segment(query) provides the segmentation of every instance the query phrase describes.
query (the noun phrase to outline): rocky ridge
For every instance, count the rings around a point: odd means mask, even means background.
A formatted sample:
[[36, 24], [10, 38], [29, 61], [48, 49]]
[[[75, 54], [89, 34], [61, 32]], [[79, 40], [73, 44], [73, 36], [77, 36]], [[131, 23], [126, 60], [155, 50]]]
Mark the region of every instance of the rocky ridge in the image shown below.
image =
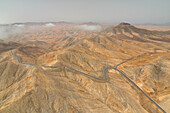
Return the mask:
[[[10, 51], [6, 51], [0, 54], [0, 112], [4, 113], [9, 112], [17, 113], [20, 112], [43, 113], [50, 112], [59, 113], [57, 112], [66, 113], [86, 112], [101, 113], [105, 112], [110, 113], [118, 113], [120, 112], [129, 113], [162, 112], [153, 104], [118, 72], [113, 70], [108, 70], [108, 81], [98, 81], [85, 76], [81, 74], [65, 68], [52, 69], [44, 68], [40, 66], [30, 66], [17, 63], [17, 59], [10, 54]], [[136, 56], [140, 56], [118, 67], [122, 70], [142, 89], [168, 112], [169, 110], [168, 105], [170, 97], [169, 96], [169, 65], [170, 61], [169, 56], [170, 56], [169, 51], [170, 46], [168, 41], [170, 37], [169, 33], [158, 32], [154, 32], [146, 30], [141, 30], [129, 24], [123, 23], [115, 27], [109, 28], [112, 29], [97, 33], [86, 34], [82, 39], [82, 34], [74, 38], [74, 43], [62, 46], [73, 41], [69, 40], [65, 41], [61, 41], [65, 39], [50, 39], [56, 41], [51, 45], [49, 41], [39, 44], [43, 39], [42, 37], [39, 41], [34, 41], [33, 38], [27, 39], [30, 43], [24, 42], [27, 46], [22, 45], [12, 48], [21, 59], [23, 63], [37, 64], [41, 65], [54, 66], [67, 65], [83, 72], [91, 74], [102, 79], [104, 67], [113, 66], [127, 59]], [[39, 38], [35, 36], [36, 40]], [[151, 55], [150, 53], [156, 53]]]

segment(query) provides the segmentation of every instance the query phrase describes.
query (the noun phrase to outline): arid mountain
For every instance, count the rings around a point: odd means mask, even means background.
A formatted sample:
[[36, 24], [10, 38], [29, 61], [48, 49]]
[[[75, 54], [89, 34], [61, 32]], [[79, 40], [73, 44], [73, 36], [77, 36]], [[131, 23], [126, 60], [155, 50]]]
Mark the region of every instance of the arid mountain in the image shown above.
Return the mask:
[[[150, 31], [145, 29], [141, 29], [127, 23], [122, 23], [114, 27], [109, 26], [105, 29], [105, 25], [102, 31], [90, 31], [78, 29], [76, 25], [65, 24], [46, 28], [25, 30], [21, 33], [10, 37], [4, 41], [0, 43], [0, 48], [1, 52], [0, 57], [0, 113], [162, 113], [161, 109], [150, 100], [132, 83], [122, 74], [119, 72], [123, 71], [127, 76], [132, 81], [166, 112], [170, 112], [170, 92], [170, 32], [156, 31]], [[115, 67], [117, 64], [121, 64], [114, 68], [109, 68], [106, 74], [106, 67]]]
[[11, 50], [15, 49], [20, 46], [21, 46], [21, 44], [14, 42], [10, 42], [12, 41], [5, 43], [7, 42], [0, 41], [0, 53], [1, 53]]

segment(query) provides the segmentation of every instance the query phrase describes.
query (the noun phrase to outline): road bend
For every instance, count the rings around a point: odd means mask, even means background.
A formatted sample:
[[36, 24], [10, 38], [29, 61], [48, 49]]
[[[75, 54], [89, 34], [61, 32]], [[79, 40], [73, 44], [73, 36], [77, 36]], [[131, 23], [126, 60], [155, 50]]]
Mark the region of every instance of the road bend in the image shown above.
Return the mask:
[[[23, 63], [21, 62], [19, 57], [14, 53], [12, 52], [14, 51], [11, 51], [11, 55], [17, 58], [18, 63], [22, 64], [23, 65], [39, 66], [47, 68], [52, 68], [50, 69], [55, 68], [59, 68], [64, 67], [72, 70], [76, 72], [80, 73], [84, 75], [92, 78], [98, 80], [107, 81], [107, 73], [109, 69], [113, 69], [117, 71], [122, 75], [133, 85], [147, 97], [152, 103], [156, 105], [156, 107], [157, 107], [164, 113], [166, 113], [164, 109], [150, 97], [139, 87], [136, 85], [137, 84], [133, 82], [124, 72], [119, 69], [118, 70], [118, 66], [119, 66], [135, 58], [136, 57], [133, 57], [122, 62], [112, 67], [106, 67], [104, 70], [104, 78], [99, 78], [89, 74], [79, 71], [71, 67], [64, 65], [58, 66], [52, 67], [54, 66], [48, 66], [33, 64], [29, 64]], [[138, 57], [137, 55], [136, 59]], [[152, 54], [154, 54], [153, 52]]]

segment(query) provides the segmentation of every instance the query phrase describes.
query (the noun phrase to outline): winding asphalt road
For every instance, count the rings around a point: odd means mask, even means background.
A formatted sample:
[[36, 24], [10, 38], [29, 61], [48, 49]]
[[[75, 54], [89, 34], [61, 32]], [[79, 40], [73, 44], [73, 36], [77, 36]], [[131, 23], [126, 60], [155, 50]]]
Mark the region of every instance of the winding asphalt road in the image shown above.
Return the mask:
[[53, 67], [52, 66], [48, 66], [33, 64], [29, 64], [23, 63], [21, 62], [19, 57], [11, 51], [11, 55], [15, 56], [17, 59], [18, 63], [22, 64], [23, 65], [39, 66], [47, 68], [58, 68], [65, 67], [74, 71], [78, 72], [94, 79], [98, 80], [102, 80], [106, 81], [107, 79], [107, 75], [108, 69], [113, 69], [117, 71], [121, 74], [131, 83], [139, 90], [154, 104], [164, 113], [166, 113], [161, 106], [160, 106], [152, 99], [139, 87], [122, 71], [118, 69], [118, 65], [119, 66], [127, 62], [128, 61], [129, 61], [135, 58], [136, 57], [133, 57], [124, 61], [120, 63], [115, 66], [111, 67], [106, 67], [104, 70], [104, 78], [102, 79], [103, 78], [98, 78], [94, 76], [88, 74], [77, 70], [73, 68], [69, 67], [65, 65]]

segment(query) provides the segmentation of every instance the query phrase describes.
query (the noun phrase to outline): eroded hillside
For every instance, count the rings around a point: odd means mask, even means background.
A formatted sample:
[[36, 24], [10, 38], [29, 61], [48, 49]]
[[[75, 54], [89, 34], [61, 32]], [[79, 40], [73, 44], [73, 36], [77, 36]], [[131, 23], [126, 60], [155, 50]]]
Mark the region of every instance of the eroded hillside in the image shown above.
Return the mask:
[[[170, 75], [169, 71], [170, 67], [170, 42], [170, 32], [160, 31], [151, 31], [137, 28], [127, 23], [122, 23], [114, 27], [109, 27], [102, 31], [88, 31], [75, 28], [75, 25], [63, 25], [56, 28], [44, 29], [25, 31], [17, 37], [15, 36], [9, 38], [5, 41], [10, 41], [16, 39], [12, 44], [5, 42], [1, 42], [3, 46], [0, 49], [3, 51], [0, 55], [0, 113], [63, 113], [158, 113], [163, 112], [154, 104], [119, 72], [113, 69], [108, 69], [107, 74], [107, 80], [104, 79], [105, 75], [104, 71], [106, 67], [112, 67], [128, 59], [134, 58], [118, 66], [117, 68], [122, 71], [135, 83], [150, 97], [163, 108], [166, 112], [170, 112], [169, 106], [170, 96], [169, 91], [170, 93]], [[85, 73], [94, 76], [95, 78], [82, 74]], [[61, 66], [67, 66], [74, 69], [72, 69]], [[6, 45], [9, 49], [5, 49]], [[19, 58], [20, 62], [18, 60], [16, 56]], [[13, 51], [14, 55], [10, 52]]]

